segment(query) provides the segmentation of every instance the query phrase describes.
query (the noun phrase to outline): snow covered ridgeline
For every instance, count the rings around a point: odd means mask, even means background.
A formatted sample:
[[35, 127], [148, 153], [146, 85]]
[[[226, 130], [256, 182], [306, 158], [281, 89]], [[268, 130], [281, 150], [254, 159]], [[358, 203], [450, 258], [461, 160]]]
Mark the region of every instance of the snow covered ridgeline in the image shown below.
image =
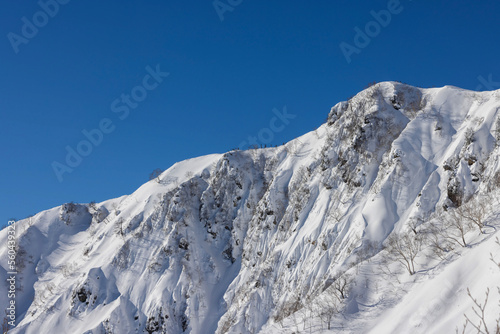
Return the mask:
[[[158, 182], [148, 182], [131, 195], [92, 205], [68, 204], [17, 222], [19, 253], [19, 279], [22, 285], [17, 295], [18, 326], [13, 333], [79, 332], [84, 333], [277, 333], [332, 331], [354, 333], [452, 333], [465, 322], [464, 311], [473, 323], [467, 325], [466, 332], [482, 321], [472, 313], [473, 302], [466, 291], [482, 302], [487, 286], [490, 290], [485, 312], [486, 326], [492, 327], [499, 312], [497, 288], [500, 272], [492, 260], [499, 262], [500, 245], [496, 245], [499, 188], [500, 92], [471, 92], [452, 87], [425, 90], [392, 82], [378, 84], [333, 107], [325, 125], [280, 147], [206, 156], [178, 163], [162, 174]], [[0, 294], [0, 305], [7, 305], [7, 297]], [[2, 231], [0, 238], [5, 242], [6, 232]], [[6, 279], [5, 266], [0, 273]]]

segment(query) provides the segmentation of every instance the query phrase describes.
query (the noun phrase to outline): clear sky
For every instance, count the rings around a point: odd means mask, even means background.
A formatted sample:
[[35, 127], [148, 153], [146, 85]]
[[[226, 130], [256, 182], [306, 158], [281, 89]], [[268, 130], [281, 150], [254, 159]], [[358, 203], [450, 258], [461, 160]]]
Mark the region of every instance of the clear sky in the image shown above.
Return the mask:
[[[0, 224], [4, 225], [10, 217], [19, 219], [66, 202], [100, 201], [130, 193], [146, 181], [154, 168], [165, 169], [177, 161], [205, 154], [220, 153], [250, 144], [249, 135], [258, 144], [280, 144], [314, 129], [323, 123], [331, 107], [365, 88], [369, 82], [395, 80], [422, 87], [453, 85], [469, 89], [491, 90], [500, 88], [500, 76], [498, 19], [500, 1], [382, 1], [354, 0], [282, 1], [244, 0], [147, 1], [44, 0], [37, 1], [5, 1], [0, 12], [0, 164]], [[67, 160], [68, 150], [76, 152]]]

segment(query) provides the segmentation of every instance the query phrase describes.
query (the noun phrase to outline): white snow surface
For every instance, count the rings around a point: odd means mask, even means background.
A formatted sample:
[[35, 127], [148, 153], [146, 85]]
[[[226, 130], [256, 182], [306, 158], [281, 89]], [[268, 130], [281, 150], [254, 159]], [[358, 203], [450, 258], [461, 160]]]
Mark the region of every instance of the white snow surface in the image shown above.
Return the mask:
[[[40, 213], [15, 223], [18, 248], [17, 326], [8, 333], [190, 333], [194, 334], [251, 333], [454, 333], [457, 327], [461, 332], [465, 313], [473, 320], [472, 301], [466, 290], [482, 302], [486, 289], [490, 289], [485, 319], [492, 329], [500, 313], [500, 270], [494, 262], [500, 262], [499, 223], [500, 205], [490, 205], [483, 234], [473, 230], [466, 234], [468, 247], [457, 247], [442, 259], [430, 256], [430, 247], [424, 246], [416, 259], [416, 274], [410, 275], [396, 263], [387, 263], [383, 247], [389, 234], [409, 232], [416, 220], [424, 227], [433, 220], [439, 224], [434, 212], [457, 205], [451, 193], [460, 193], [463, 201], [480, 195], [493, 204], [499, 198], [500, 174], [500, 91], [475, 92], [453, 87], [422, 89], [394, 82], [383, 82], [364, 90], [348, 101], [339, 103], [332, 108], [327, 121], [317, 129], [280, 147], [214, 154], [176, 163], [157, 179], [146, 183], [132, 194], [93, 205], [67, 204]], [[344, 271], [354, 276], [352, 288], [329, 330], [319, 317], [302, 312], [286, 313], [289, 305], [298, 299], [302, 306], [320, 295], [336, 275]], [[7, 282], [7, 229], [0, 231], [0, 280]], [[0, 308], [7, 308], [9, 301], [5, 292], [0, 297]], [[370, 244], [370, 256], [361, 255]], [[468, 325], [466, 333], [476, 332]]]

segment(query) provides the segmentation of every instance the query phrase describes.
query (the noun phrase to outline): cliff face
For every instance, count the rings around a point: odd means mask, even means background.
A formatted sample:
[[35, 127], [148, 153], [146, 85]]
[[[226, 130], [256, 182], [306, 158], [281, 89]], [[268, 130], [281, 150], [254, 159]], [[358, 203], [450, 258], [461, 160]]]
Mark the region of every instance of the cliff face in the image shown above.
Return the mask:
[[[326, 123], [314, 131], [276, 148], [237, 151], [191, 159], [174, 165], [155, 180], [148, 182], [131, 195], [91, 205], [68, 204], [46, 211], [16, 223], [20, 291], [16, 294], [18, 325], [13, 333], [77, 332], [84, 333], [289, 333], [303, 326], [314, 332], [331, 325], [337, 331], [365, 333], [376, 326], [386, 332], [401, 330], [428, 332], [432, 328], [443, 328], [454, 334], [456, 325], [462, 323], [462, 313], [473, 304], [463, 291], [467, 287], [494, 285], [499, 273], [491, 269], [488, 252], [498, 252], [492, 237], [496, 235], [495, 206], [488, 206], [483, 217], [488, 222], [480, 234], [472, 228], [465, 235], [469, 247], [449, 247], [441, 258], [429, 256], [432, 242], [424, 240], [419, 247], [414, 276], [403, 271], [384, 249], [390, 235], [426, 234], [460, 206], [476, 201], [492, 203], [500, 183], [500, 92], [472, 92], [449, 86], [437, 89], [421, 89], [388, 81], [372, 86], [349, 100], [333, 106]], [[441, 313], [429, 307], [421, 310], [426, 301], [414, 302], [420, 291], [428, 293], [445, 285], [463, 293], [439, 298]], [[329, 307], [317, 302], [346, 277], [348, 287], [338, 300], [331, 319], [317, 310]], [[464, 265], [474, 263], [472, 254], [484, 257], [472, 270], [494, 273], [480, 282], [466, 275], [464, 281], [449, 281]], [[394, 307], [406, 297], [407, 314], [393, 314]], [[0, 277], [5, 281], [8, 270], [3, 262]], [[8, 305], [7, 295], [0, 295], [0, 306]], [[7, 233], [4, 229], [0, 235], [1, 244], [6, 244]], [[1, 254], [4, 258], [8, 249], [2, 248]]]

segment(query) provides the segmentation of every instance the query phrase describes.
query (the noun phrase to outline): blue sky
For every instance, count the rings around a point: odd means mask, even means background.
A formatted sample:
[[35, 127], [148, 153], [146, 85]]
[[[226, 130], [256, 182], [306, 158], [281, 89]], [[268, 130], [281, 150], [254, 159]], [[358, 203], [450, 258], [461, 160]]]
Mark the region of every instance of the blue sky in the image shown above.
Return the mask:
[[[52, 0], [26, 2], [10, 1], [4, 5], [0, 14], [0, 123], [1, 129], [0, 224], [4, 225], [10, 217], [19, 219], [66, 202], [100, 201], [130, 193], [146, 181], [154, 168], [165, 169], [177, 161], [201, 155], [228, 151], [255, 137], [259, 144], [281, 144], [321, 125], [333, 105], [350, 97], [374, 81], [396, 80], [422, 87], [453, 85], [465, 88], [487, 90], [500, 88], [498, 17], [500, 6], [498, 1], [352, 1], [289, 1], [229, 0], [211, 1], [77, 1], [59, 0], [57, 9]], [[65, 162], [68, 148], [88, 154], [70, 166]], [[357, 49], [346, 59], [340, 43]], [[94, 144], [86, 145], [84, 131], [93, 135]], [[285, 112], [291, 116], [283, 121], [276, 116]], [[59, 164], [59, 175], [54, 170], [54, 161]], [[357, 31], [368, 34], [365, 38], [357, 36]], [[52, 15], [44, 14], [42, 6]]]

